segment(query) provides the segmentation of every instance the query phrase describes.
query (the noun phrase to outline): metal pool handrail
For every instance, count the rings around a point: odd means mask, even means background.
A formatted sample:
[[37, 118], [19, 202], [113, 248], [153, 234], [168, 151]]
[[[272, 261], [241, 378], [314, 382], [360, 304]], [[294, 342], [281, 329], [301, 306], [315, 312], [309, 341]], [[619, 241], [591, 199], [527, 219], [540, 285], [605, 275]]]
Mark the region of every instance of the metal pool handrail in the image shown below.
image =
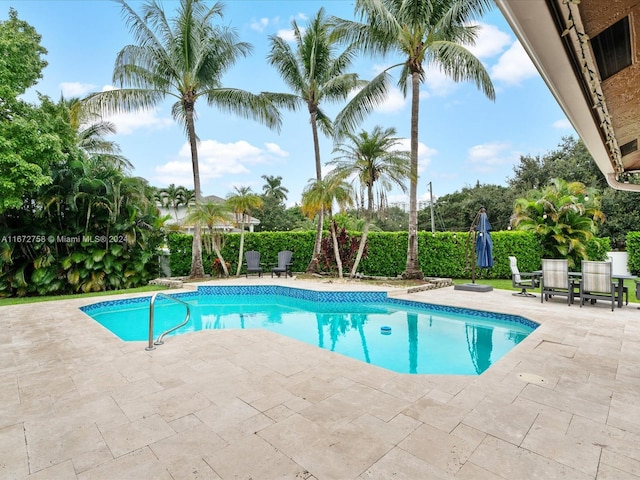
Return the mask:
[[[156, 292], [152, 297], [150, 302], [149, 319], [149, 329], [148, 346], [144, 349], [148, 351], [155, 349], [155, 345], [161, 345], [165, 342], [163, 340], [166, 335], [178, 329], [187, 324], [190, 318], [190, 308], [187, 303], [163, 292]], [[154, 311], [155, 301], [158, 295], [161, 295], [167, 298], [184, 305], [186, 308], [186, 315], [183, 322], [160, 334], [155, 342], [153, 341], [154, 321]]]

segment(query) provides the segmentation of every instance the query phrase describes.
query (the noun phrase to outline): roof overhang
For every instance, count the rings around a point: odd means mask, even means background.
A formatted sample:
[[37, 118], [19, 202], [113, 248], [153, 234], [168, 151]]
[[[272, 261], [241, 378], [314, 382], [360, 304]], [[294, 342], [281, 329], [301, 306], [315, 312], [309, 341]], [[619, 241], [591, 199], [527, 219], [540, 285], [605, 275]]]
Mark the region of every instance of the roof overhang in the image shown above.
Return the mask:
[[[640, 170], [640, 151], [632, 152], [623, 156], [619, 146], [640, 137], [640, 67], [636, 54], [638, 50], [635, 35], [636, 17], [640, 16], [640, 0], [601, 1], [597, 0], [495, 0], [498, 6], [576, 131], [583, 141], [611, 187], [621, 190], [640, 191], [640, 184], [628, 183]], [[630, 17], [632, 65], [603, 81], [600, 78], [590, 42], [591, 38], [626, 15]]]

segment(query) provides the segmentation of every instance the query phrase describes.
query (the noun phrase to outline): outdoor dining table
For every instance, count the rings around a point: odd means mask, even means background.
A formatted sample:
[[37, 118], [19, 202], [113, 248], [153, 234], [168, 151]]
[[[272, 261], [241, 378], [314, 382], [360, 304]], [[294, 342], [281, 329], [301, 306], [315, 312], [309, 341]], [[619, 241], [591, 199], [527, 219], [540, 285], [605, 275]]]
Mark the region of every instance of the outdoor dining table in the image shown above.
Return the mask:
[[[612, 274], [612, 278], [615, 282], [615, 286], [617, 295], [617, 304], [618, 308], [622, 308], [623, 304], [624, 280], [629, 279], [635, 280], [638, 277], [634, 275], [618, 274]], [[582, 276], [582, 272], [574, 272], [570, 271], [569, 274], [570, 277], [579, 278]]]
[[[630, 279], [631, 280], [635, 280], [638, 278], [636, 275], [618, 274], [612, 274], [612, 278], [615, 282], [615, 286], [617, 295], [617, 304], [618, 308], [622, 308], [623, 304], [624, 280]], [[575, 278], [579, 279], [582, 275], [582, 272], [570, 271], [568, 273], [570, 278]], [[533, 272], [538, 277], [542, 277], [543, 272], [542, 270], [538, 270]], [[579, 294], [575, 295], [574, 293], [574, 298], [577, 296], [579, 299]]]

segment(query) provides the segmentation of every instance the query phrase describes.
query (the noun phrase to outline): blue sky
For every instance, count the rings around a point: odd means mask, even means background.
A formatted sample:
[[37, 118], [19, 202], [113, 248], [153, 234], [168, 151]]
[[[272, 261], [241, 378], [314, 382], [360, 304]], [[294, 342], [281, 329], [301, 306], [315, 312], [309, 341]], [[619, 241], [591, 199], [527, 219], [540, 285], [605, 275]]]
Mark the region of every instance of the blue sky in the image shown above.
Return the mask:
[[[489, 101], [473, 84], [451, 82], [438, 71], [428, 71], [426, 83], [421, 86], [418, 199], [428, 200], [430, 181], [436, 197], [479, 183], [505, 185], [521, 155], [541, 155], [557, 147], [563, 136], [576, 134], [499, 11], [496, 7], [480, 21], [482, 28], [474, 51], [490, 73], [496, 90], [496, 102]], [[196, 105], [198, 116], [196, 130], [201, 140], [199, 151], [202, 193], [225, 197], [236, 186], [249, 186], [259, 194], [264, 183], [261, 175], [280, 175], [289, 191], [288, 205], [299, 202], [300, 194], [309, 179], [315, 176], [311, 131], [306, 111], [283, 112], [283, 125], [279, 133], [252, 121], [236, 118], [203, 104]], [[122, 18], [119, 5], [108, 0], [0, 0], [0, 19], [7, 19], [9, 7], [16, 8], [19, 17], [34, 26], [41, 35], [49, 64], [35, 90], [54, 98], [80, 96], [109, 87], [117, 51], [134, 42]], [[253, 44], [253, 55], [239, 61], [224, 78], [224, 85], [256, 92], [265, 91], [285, 92], [286, 86], [266, 60], [270, 35], [290, 36], [291, 19], [295, 19], [301, 27], [323, 6], [329, 15], [352, 18], [353, 2], [344, 0], [306, 1], [231, 0], [226, 2], [224, 22], [236, 29], [241, 40]], [[114, 138], [135, 167], [134, 174], [147, 178], [152, 185], [161, 187], [173, 183], [192, 187], [190, 155], [183, 129], [172, 120], [169, 102], [152, 111], [117, 116], [110, 119], [118, 126], [118, 133]], [[385, 104], [362, 124], [361, 129], [369, 130], [375, 125], [397, 128], [399, 137], [408, 138], [410, 118], [409, 101], [394, 89]], [[370, 79], [383, 68], [398, 62], [399, 58], [374, 58], [360, 57], [354, 68], [363, 79]], [[332, 158], [332, 141], [322, 137], [321, 152], [323, 164]], [[388, 195], [391, 202], [406, 202], [408, 197], [397, 190]], [[179, 2], [165, 0], [163, 4], [168, 12]], [[336, 114], [340, 106], [325, 106], [328, 112]], [[138, 10], [143, 2], [134, 0], [129, 3]], [[25, 99], [36, 99], [33, 91]]]

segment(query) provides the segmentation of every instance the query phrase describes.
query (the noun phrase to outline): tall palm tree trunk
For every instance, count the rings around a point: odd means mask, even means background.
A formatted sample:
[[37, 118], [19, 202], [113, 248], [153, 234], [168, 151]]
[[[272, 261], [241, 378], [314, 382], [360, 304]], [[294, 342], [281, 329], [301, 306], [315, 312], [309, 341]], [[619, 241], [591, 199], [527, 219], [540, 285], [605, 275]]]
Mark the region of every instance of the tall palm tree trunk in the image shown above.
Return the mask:
[[[312, 258], [307, 268], [307, 273], [314, 273], [318, 271], [318, 265], [321, 246], [323, 227], [324, 212], [321, 208], [318, 214], [318, 222]], [[316, 108], [310, 106], [309, 111], [313, 137], [316, 172], [316, 180], [322, 180], [322, 174], [319, 141], [316, 118]]]
[[330, 217], [330, 227], [331, 235], [333, 242], [335, 257], [338, 270], [338, 278], [341, 279], [343, 278], [343, 269], [341, 257], [339, 249], [339, 244], [337, 239], [336, 226], [335, 222]]
[[242, 265], [242, 259], [244, 247], [245, 233], [245, 216], [246, 215], [242, 214], [242, 221], [240, 222], [241, 228], [241, 233], [239, 253], [238, 261], [238, 265], [236, 273], [236, 276], [239, 277]]
[[227, 268], [225, 259], [223, 258], [217, 238], [215, 237], [215, 233], [213, 229], [210, 229], [211, 240], [212, 248], [220, 262], [222, 268], [224, 273], [225, 277], [229, 277], [229, 272]]
[[[199, 171], [199, 165], [197, 147], [197, 137], [195, 131], [193, 112], [193, 103], [191, 102], [190, 107], [186, 106], [186, 120], [187, 130], [191, 151], [193, 177], [194, 183], [195, 200], [198, 204], [201, 200], [200, 180]], [[202, 253], [201, 228], [199, 222], [195, 222], [192, 246], [192, 264], [190, 274], [190, 278], [199, 278], [204, 277], [204, 271]]]
[[418, 255], [417, 226], [417, 193], [418, 171], [418, 130], [419, 108], [419, 92], [420, 74], [418, 68], [412, 68], [412, 94], [411, 117], [410, 162], [411, 173], [410, 186], [409, 213], [409, 221], [408, 244], [406, 268], [402, 275], [406, 279], [423, 279], [423, 274], [419, 268]]
[[350, 278], [354, 278], [361, 260], [367, 240], [368, 234], [373, 213], [373, 205], [374, 201], [373, 186], [369, 184], [367, 188], [368, 198], [368, 202], [367, 209], [365, 213], [365, 226], [364, 224], [362, 235], [360, 240], [356, 257], [350, 273]]

